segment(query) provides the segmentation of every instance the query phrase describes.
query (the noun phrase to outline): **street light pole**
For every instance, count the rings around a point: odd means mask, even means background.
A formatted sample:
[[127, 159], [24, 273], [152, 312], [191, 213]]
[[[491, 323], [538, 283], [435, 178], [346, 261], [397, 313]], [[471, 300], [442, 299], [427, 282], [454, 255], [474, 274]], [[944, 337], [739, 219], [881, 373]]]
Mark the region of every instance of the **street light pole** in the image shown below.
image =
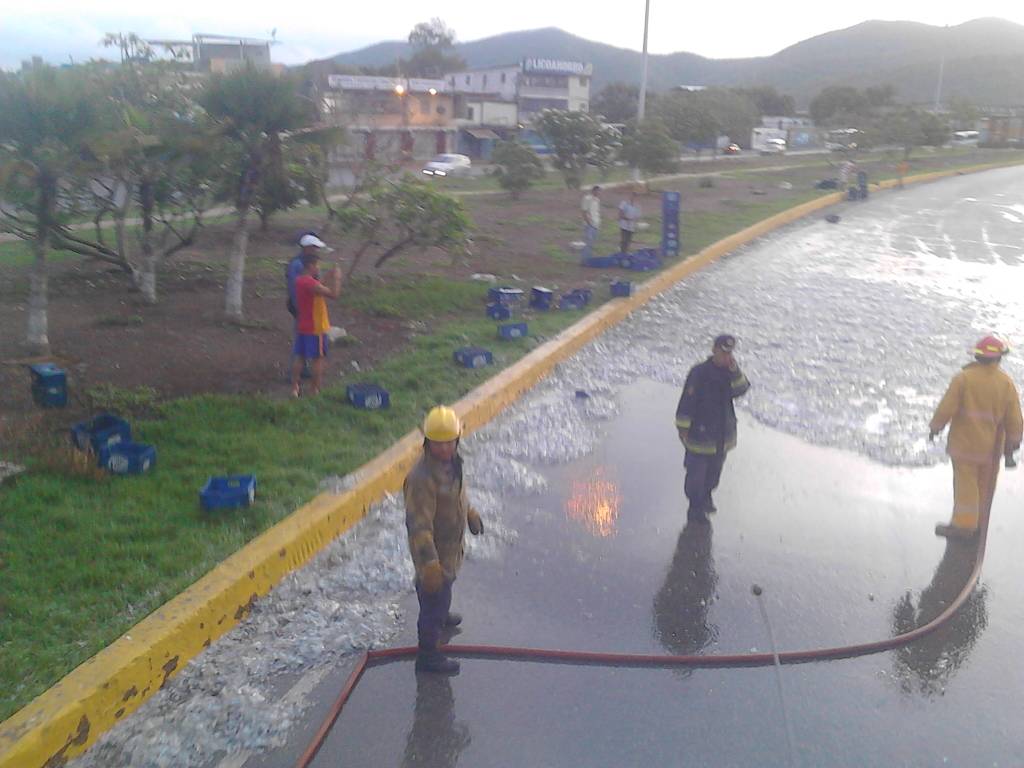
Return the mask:
[[648, 40], [649, 20], [650, 0], [645, 0], [645, 12], [642, 55], [642, 66], [641, 81], [638, 104], [638, 123], [643, 121], [645, 117], [646, 95], [648, 71]]
[[[643, 41], [642, 58], [642, 66], [641, 81], [638, 102], [637, 124], [639, 128], [645, 117], [647, 83], [648, 73], [648, 40], [649, 20], [650, 0], [645, 0], [645, 11]], [[640, 170], [637, 166], [634, 170], [634, 181], [640, 182], [641, 178]]]
[[[934, 109], [935, 114], [939, 113], [941, 106], [941, 98], [943, 83], [945, 55], [946, 43], [948, 42], [944, 39], [941, 51], [940, 65], [937, 82]], [[946, 33], [943, 37], [948, 39], [948, 25], [945, 27]]]

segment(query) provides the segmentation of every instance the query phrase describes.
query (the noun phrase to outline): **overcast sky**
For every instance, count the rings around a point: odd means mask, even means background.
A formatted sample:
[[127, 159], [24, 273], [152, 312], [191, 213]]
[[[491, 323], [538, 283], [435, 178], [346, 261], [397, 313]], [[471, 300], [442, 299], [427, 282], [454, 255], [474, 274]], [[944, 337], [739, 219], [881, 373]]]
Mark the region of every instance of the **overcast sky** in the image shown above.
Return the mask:
[[[149, 38], [188, 38], [196, 32], [269, 37], [274, 28], [281, 44], [274, 48], [274, 61], [292, 64], [351, 50], [382, 40], [402, 39], [416, 22], [440, 15], [464, 42], [514, 30], [556, 26], [583, 37], [635, 50], [641, 48], [644, 0], [560, 0], [517, 0], [508, 5], [509, 13], [495, 13], [495, 5], [474, 0], [358, 2], [354, 0], [295, 0], [267, 3], [232, 0], [178, 0], [153, 4], [127, 0], [0, 0], [0, 68], [12, 68], [34, 53], [53, 63], [115, 55], [96, 44], [106, 31], [132, 31]], [[996, 16], [1024, 24], [1024, 0], [978, 0], [953, 6], [940, 0], [861, 0], [855, 3], [825, 2], [809, 6], [811, 12], [799, 13], [797, 4], [748, 0], [720, 3], [652, 0], [650, 50], [656, 53], [688, 51], [715, 58], [768, 55], [808, 37], [870, 19], [911, 20], [944, 26], [984, 16]]]

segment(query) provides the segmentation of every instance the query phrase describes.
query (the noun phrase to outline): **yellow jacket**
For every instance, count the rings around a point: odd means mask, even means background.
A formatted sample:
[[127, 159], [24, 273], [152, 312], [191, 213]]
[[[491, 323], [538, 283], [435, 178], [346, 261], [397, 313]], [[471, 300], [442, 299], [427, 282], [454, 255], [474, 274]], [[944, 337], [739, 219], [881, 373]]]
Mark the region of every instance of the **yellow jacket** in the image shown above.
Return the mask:
[[406, 512], [406, 523], [410, 550], [417, 575], [421, 575], [423, 567], [432, 562], [439, 561], [448, 581], [454, 580], [463, 560], [465, 530], [469, 518], [478, 516], [468, 501], [464, 484], [454, 463], [441, 462], [431, 458], [426, 451], [405, 479], [403, 490]]
[[946, 451], [952, 458], [971, 463], [987, 463], [997, 459], [1007, 450], [1014, 450], [1020, 446], [1024, 427], [1017, 389], [1009, 376], [996, 364], [974, 363], [968, 365], [953, 378], [930, 423], [931, 432], [938, 433], [951, 421]]

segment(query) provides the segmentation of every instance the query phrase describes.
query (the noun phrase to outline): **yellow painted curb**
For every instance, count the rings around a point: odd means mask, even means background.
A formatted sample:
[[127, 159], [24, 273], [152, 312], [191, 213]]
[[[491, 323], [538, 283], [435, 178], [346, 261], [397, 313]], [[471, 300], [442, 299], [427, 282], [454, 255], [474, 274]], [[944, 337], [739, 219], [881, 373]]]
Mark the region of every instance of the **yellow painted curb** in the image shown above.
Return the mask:
[[[342, 494], [322, 494], [256, 538], [178, 596], [169, 601], [100, 653], [85, 662], [0, 725], [0, 768], [55, 768], [88, 748], [103, 733], [134, 710], [197, 654], [248, 615], [254, 601], [364, 516], [371, 505], [398, 489], [421, 451], [421, 435], [413, 431], [356, 471], [356, 487]], [[465, 396], [454, 406], [470, 432], [484, 425], [570, 355], [671, 286], [729, 252], [791, 222], [843, 200], [843, 193], [833, 193], [781, 212], [709, 246], [696, 255], [670, 267], [638, 287], [634, 296], [610, 301]], [[993, 164], [907, 177], [905, 184], [917, 183], [1006, 165]], [[883, 189], [898, 185], [893, 179], [879, 184]]]

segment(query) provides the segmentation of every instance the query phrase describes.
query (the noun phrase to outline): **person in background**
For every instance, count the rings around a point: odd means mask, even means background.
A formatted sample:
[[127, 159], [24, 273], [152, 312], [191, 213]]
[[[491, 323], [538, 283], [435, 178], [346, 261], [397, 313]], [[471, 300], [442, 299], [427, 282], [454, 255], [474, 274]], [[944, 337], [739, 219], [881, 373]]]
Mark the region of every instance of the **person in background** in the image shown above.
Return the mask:
[[[299, 239], [300, 250], [286, 265], [285, 272], [287, 295], [286, 307], [294, 322], [297, 318], [298, 309], [295, 299], [295, 281], [303, 272], [302, 254], [323, 251], [329, 252], [330, 250], [316, 234], [310, 231], [302, 234]], [[308, 379], [312, 376], [308, 360], [304, 362], [301, 374], [301, 379]], [[289, 366], [289, 372], [294, 364], [295, 354], [293, 350]]]
[[642, 213], [638, 201], [639, 189], [635, 186], [630, 189], [629, 197], [620, 203], [618, 220], [620, 232], [620, 252], [624, 254], [629, 252], [633, 236], [637, 229]]
[[320, 252], [326, 248], [317, 238], [321, 245], [312, 247], [301, 255], [303, 271], [295, 280], [295, 301], [297, 310], [295, 342], [293, 348], [294, 358], [292, 368], [292, 397], [299, 397], [301, 393], [300, 377], [303, 365], [308, 361], [312, 370], [311, 394], [318, 394], [322, 385], [323, 363], [328, 351], [328, 340], [327, 335], [330, 325], [325, 298], [337, 299], [340, 294], [342, 277], [340, 267], [334, 266], [329, 273], [330, 287], [321, 282], [319, 268]]
[[601, 187], [595, 185], [582, 199], [581, 207], [584, 226], [583, 235], [584, 248], [581, 255], [584, 260], [593, 256], [593, 247], [598, 237], [601, 223], [600, 197]]

